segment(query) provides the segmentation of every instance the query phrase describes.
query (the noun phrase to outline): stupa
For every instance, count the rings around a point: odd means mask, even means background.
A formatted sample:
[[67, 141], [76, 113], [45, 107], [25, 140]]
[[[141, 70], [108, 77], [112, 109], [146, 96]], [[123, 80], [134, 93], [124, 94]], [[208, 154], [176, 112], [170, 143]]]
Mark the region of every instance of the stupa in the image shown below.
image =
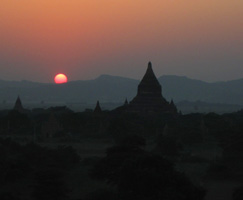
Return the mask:
[[24, 111], [24, 107], [23, 109], [22, 103], [19, 96], [18, 97], [16, 101], [13, 109], [21, 113], [25, 112]]
[[93, 112], [97, 114], [102, 112], [99, 102], [100, 101], [97, 101], [96, 106], [94, 110], [95, 111]]

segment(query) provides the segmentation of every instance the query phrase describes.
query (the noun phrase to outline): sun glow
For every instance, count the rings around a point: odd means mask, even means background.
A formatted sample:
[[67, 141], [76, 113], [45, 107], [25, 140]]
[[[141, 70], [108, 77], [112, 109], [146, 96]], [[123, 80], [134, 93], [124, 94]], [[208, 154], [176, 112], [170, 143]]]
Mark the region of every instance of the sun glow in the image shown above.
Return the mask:
[[57, 74], [54, 79], [55, 83], [58, 84], [62, 84], [67, 82], [67, 76], [63, 74]]

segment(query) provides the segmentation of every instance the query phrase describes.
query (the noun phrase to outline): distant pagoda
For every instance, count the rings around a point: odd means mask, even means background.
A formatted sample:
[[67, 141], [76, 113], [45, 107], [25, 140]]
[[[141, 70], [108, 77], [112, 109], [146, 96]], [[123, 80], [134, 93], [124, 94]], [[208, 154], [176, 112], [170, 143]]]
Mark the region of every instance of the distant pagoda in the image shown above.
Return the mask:
[[23, 109], [22, 103], [19, 96], [18, 97], [16, 101], [13, 109], [21, 113], [24, 112], [24, 107]]
[[138, 86], [137, 94], [134, 98], [128, 105], [126, 109], [128, 112], [149, 113], [167, 113], [176, 114], [177, 110], [172, 100], [170, 104], [162, 95], [162, 90], [161, 86], [153, 72], [151, 61], [150, 63], [149, 61], [147, 70], [144, 76]]
[[94, 110], [94, 113], [98, 114], [102, 112], [99, 102], [100, 101], [97, 101], [96, 106]]

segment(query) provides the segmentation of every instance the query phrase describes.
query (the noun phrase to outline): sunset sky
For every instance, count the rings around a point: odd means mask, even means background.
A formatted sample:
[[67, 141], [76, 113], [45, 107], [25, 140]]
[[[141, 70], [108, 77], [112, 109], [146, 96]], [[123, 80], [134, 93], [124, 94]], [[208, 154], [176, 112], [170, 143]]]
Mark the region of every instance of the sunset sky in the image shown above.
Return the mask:
[[152, 61], [154, 71], [157, 76], [172, 74], [208, 81], [222, 81], [243, 78], [243, 0], [238, 0], [1, 0], [0, 5], [0, 79], [7, 80], [28, 80], [42, 82], [53, 82], [54, 74], [61, 73], [67, 74], [69, 80], [85, 80], [95, 78], [102, 74], [107, 74], [141, 79], [146, 69], [148, 61]]

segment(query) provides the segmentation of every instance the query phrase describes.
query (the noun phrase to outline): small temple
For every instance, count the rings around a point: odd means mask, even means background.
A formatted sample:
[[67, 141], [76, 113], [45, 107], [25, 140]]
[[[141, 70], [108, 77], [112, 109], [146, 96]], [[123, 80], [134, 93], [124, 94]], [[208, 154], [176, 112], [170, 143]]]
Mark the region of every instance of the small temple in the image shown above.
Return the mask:
[[173, 99], [170, 103], [163, 97], [162, 92], [162, 88], [153, 71], [151, 62], [149, 62], [148, 65], [147, 70], [144, 76], [138, 86], [137, 93], [137, 95], [130, 102], [126, 107], [126, 111], [130, 112], [143, 113], [166, 113], [175, 114], [177, 113], [177, 109], [175, 105], [174, 104]]
[[102, 112], [99, 102], [100, 101], [97, 101], [96, 106], [94, 110], [94, 113], [98, 114]]
[[23, 108], [22, 103], [19, 96], [18, 97], [16, 101], [13, 109], [21, 113], [23, 113], [25, 109]]

